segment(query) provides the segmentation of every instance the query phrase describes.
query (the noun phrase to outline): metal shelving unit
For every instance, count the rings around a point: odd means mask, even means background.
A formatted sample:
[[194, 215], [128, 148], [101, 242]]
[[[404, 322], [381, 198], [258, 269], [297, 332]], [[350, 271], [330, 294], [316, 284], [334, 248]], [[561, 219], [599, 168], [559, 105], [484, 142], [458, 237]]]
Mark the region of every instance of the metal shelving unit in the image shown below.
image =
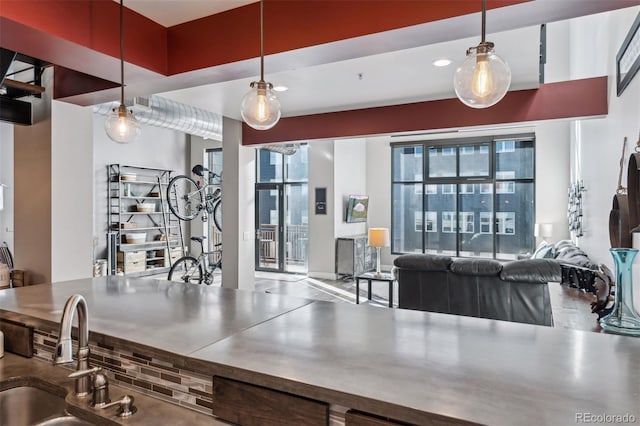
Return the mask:
[[[107, 169], [108, 188], [107, 199], [107, 227], [109, 231], [108, 239], [109, 243], [109, 274], [121, 273], [139, 276], [168, 272], [171, 265], [171, 258], [181, 255], [184, 244], [179, 221], [170, 214], [164, 195], [172, 174], [172, 170], [117, 164], [108, 164]], [[127, 242], [127, 235], [144, 233], [145, 242]], [[138, 211], [138, 205], [148, 205], [153, 204], [152, 211]]]

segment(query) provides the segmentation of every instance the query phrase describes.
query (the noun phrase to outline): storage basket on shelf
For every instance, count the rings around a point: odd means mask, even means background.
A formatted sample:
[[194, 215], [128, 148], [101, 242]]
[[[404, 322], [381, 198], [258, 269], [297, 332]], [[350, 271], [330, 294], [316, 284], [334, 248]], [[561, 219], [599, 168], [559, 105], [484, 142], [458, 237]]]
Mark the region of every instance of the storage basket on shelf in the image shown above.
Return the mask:
[[151, 203], [139, 203], [135, 206], [138, 212], [143, 212], [147, 213], [156, 211], [155, 210], [155, 204]]
[[146, 233], [144, 232], [140, 232], [136, 233], [130, 233], [126, 234], [126, 242], [129, 244], [140, 244], [145, 243], [146, 239]]

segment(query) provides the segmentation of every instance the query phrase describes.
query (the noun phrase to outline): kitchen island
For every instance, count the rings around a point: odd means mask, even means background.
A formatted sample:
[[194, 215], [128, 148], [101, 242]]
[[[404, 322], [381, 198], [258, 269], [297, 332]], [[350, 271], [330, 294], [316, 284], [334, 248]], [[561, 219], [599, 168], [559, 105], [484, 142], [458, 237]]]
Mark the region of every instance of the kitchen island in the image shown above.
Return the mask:
[[[628, 337], [466, 317], [351, 304], [314, 301], [277, 295], [126, 277], [105, 277], [0, 291], [0, 318], [34, 327], [45, 334], [56, 331], [64, 303], [71, 294], [82, 294], [88, 303], [90, 339], [98, 351], [127, 352], [119, 368], [126, 369], [129, 360], [148, 360], [149, 370], [162, 367], [176, 370], [173, 378], [184, 370], [194, 377], [212, 380], [211, 403], [201, 403], [210, 413], [226, 416], [224, 392], [216, 387], [216, 379], [225, 386], [229, 383], [326, 405], [335, 420], [348, 409], [367, 416], [414, 424], [570, 425], [589, 416], [624, 416], [640, 421], [640, 340]], [[246, 400], [247, 419], [252, 410], [261, 410], [256, 401]], [[114, 370], [114, 378], [124, 385], [128, 384], [125, 374]]]

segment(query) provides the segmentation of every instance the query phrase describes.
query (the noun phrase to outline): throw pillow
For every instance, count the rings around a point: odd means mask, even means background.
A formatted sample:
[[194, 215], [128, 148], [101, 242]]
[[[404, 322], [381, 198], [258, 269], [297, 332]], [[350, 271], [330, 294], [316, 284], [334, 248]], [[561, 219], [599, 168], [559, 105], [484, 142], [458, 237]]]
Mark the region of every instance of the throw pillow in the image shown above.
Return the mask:
[[548, 243], [543, 241], [536, 249], [531, 258], [537, 259], [550, 258], [554, 258], [554, 246]]

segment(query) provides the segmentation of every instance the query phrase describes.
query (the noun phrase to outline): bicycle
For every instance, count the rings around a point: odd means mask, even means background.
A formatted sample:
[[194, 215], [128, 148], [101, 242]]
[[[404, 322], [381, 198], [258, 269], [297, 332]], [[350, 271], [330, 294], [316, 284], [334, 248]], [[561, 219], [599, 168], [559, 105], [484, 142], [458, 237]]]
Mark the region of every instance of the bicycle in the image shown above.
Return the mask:
[[[210, 285], [213, 283], [214, 273], [217, 269], [222, 269], [222, 249], [219, 248], [212, 251], [204, 251], [203, 241], [207, 238], [203, 236], [198, 237], [191, 237], [191, 241], [197, 241], [200, 245], [201, 251], [200, 255], [196, 258], [192, 256], [184, 256], [178, 259], [171, 267], [168, 276], [168, 280], [172, 281], [174, 277], [186, 283], [193, 283], [200, 284], [204, 283]], [[217, 255], [217, 262], [209, 262], [209, 255]], [[214, 245], [220, 247], [221, 243]]]
[[207, 216], [213, 216], [214, 224], [219, 231], [222, 231], [222, 193], [220, 185], [222, 176], [212, 172], [200, 165], [196, 165], [192, 170], [194, 174], [204, 178], [204, 172], [210, 173], [212, 180], [219, 179], [217, 184], [206, 183], [202, 185], [190, 177], [185, 175], [178, 175], [171, 179], [167, 188], [167, 198], [169, 207], [172, 213], [181, 220], [190, 221], [199, 215], [202, 210], [206, 211], [207, 215], [202, 217], [205, 221]]

